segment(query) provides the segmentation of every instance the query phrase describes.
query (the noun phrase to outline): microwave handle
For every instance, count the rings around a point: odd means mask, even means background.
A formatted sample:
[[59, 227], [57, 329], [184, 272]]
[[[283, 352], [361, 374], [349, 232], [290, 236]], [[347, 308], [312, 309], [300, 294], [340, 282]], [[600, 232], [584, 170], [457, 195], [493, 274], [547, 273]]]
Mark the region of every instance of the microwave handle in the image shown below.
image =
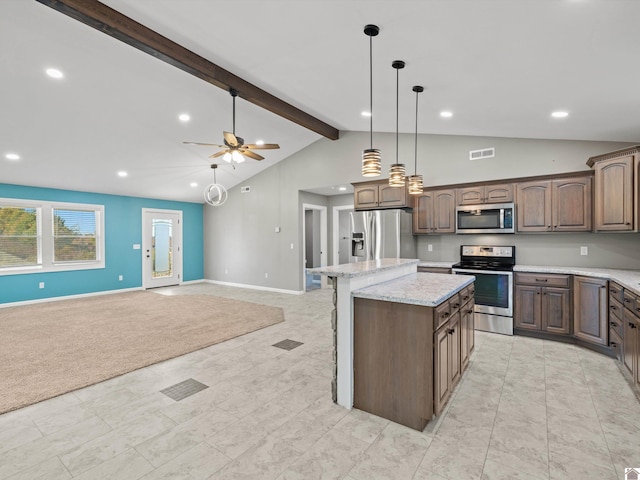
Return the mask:
[[506, 209], [502, 208], [500, 210], [500, 228], [503, 229], [504, 229], [504, 214], [505, 210]]

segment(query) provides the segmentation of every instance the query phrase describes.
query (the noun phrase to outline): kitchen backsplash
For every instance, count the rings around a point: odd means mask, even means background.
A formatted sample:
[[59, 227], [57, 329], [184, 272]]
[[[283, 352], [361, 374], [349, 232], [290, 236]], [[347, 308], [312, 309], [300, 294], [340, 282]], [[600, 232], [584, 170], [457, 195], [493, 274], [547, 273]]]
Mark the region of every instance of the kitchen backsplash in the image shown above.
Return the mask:
[[[516, 263], [523, 265], [535, 265], [593, 267], [640, 270], [640, 233], [618, 233], [614, 234], [596, 233], [588, 233], [558, 234], [473, 235], [426, 235], [417, 237], [417, 252], [420, 259], [426, 261], [459, 261], [460, 245], [516, 245]], [[587, 247], [588, 255], [581, 255], [581, 247]], [[433, 247], [429, 252], [429, 245]]]

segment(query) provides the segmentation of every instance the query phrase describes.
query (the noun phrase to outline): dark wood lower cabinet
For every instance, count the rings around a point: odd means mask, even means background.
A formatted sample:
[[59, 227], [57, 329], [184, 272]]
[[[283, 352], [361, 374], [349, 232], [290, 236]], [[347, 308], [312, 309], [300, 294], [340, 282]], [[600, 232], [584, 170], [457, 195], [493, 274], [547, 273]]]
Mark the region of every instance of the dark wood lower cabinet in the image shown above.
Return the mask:
[[[441, 412], [469, 362], [470, 354], [475, 344], [473, 301], [473, 285], [463, 290], [460, 294], [456, 293], [436, 307], [430, 307], [359, 298], [354, 298], [354, 407], [418, 430], [423, 430], [429, 420]], [[460, 299], [467, 299], [463, 306]]]
[[574, 276], [574, 336], [582, 340], [592, 343], [602, 345], [608, 345], [608, 328], [607, 324], [608, 314], [607, 300], [608, 296], [607, 287], [607, 280], [598, 278], [588, 277]]
[[[517, 273], [516, 277], [515, 294], [516, 294], [514, 323], [515, 328], [531, 330], [566, 335], [570, 334], [571, 302], [570, 275], [551, 275], [523, 274]], [[556, 286], [540, 286], [542, 285], [558, 285]]]

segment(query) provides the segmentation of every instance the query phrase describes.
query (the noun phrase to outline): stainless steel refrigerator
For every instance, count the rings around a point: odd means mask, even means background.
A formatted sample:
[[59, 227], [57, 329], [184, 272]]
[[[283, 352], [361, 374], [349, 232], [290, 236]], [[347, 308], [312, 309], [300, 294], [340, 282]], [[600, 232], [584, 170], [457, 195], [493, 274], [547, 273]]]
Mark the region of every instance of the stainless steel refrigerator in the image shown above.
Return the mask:
[[412, 214], [399, 209], [381, 210], [351, 212], [351, 241], [352, 245], [350, 263], [384, 258], [416, 258], [416, 243], [412, 231]]

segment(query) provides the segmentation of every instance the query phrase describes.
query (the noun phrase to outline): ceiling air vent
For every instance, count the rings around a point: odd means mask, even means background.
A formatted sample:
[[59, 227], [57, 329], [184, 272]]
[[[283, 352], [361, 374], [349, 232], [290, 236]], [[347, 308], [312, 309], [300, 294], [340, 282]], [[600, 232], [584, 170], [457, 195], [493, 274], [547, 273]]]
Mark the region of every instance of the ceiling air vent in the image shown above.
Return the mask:
[[477, 150], [473, 150], [469, 151], [469, 160], [477, 160], [495, 157], [495, 147], [490, 147], [492, 148], [488, 148]]
[[251, 188], [250, 186], [242, 186], [241, 189], [241, 193], [249, 193]]

